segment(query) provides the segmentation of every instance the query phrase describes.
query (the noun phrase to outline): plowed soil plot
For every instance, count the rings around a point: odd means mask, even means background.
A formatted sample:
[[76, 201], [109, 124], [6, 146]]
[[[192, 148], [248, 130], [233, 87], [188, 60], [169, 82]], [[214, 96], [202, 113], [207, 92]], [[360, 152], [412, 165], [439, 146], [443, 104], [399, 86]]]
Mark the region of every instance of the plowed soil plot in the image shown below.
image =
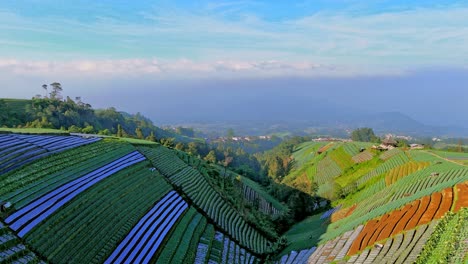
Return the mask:
[[454, 211], [457, 212], [463, 207], [468, 207], [468, 182], [464, 182], [466, 183], [461, 183], [456, 186], [457, 196], [458, 196], [457, 199], [455, 206]]
[[[441, 192], [437, 192], [406, 205], [402, 208], [386, 214], [379, 219], [375, 219], [368, 222], [353, 243], [348, 253], [349, 256], [353, 255], [369, 246], [373, 245], [377, 242], [402, 232], [413, 229], [417, 226], [429, 223], [435, 219], [439, 219], [449, 211], [453, 203], [453, 188], [446, 188]], [[458, 196], [457, 208], [468, 206], [468, 184], [464, 183], [457, 186]]]
[[430, 203], [430, 200], [431, 196], [426, 196], [419, 200], [420, 201], [418, 209], [416, 213], [412, 219], [408, 222], [405, 229], [408, 230], [415, 228], [418, 224], [419, 221], [426, 211]]
[[348, 255], [353, 255], [355, 254], [363, 248], [364, 248], [368, 245], [361, 244], [364, 238], [368, 236], [372, 235], [379, 221], [375, 220], [370, 220], [356, 238], [350, 248]]
[[441, 204], [439, 209], [434, 218], [437, 219], [441, 218], [445, 213], [445, 212], [449, 211], [452, 205], [453, 201], [453, 188], [446, 188], [448, 189], [444, 189], [442, 193], [442, 204]]
[[354, 205], [348, 208], [345, 208], [341, 209], [336, 212], [332, 214], [331, 219], [331, 221], [332, 223], [342, 219], [351, 215], [353, 211], [354, 211], [357, 206], [358, 205]]
[[428, 208], [418, 223], [418, 225], [429, 223], [433, 219], [439, 208], [442, 200], [442, 193], [438, 192], [439, 193], [433, 193], [431, 196], [431, 203], [430, 203]]

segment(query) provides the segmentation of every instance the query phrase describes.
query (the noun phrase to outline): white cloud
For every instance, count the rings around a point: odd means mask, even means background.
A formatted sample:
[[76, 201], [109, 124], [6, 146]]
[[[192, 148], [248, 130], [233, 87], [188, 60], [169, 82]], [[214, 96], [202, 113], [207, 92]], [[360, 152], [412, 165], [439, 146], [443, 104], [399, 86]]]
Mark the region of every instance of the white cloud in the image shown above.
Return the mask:
[[35, 61], [12, 59], [0, 59], [0, 75], [5, 74], [11, 74], [34, 76], [52, 76], [63, 75], [71, 77], [78, 77], [91, 76], [99, 78], [104, 77], [129, 76], [127, 77], [151, 76], [157, 78], [168, 79], [176, 77], [191, 77], [195, 78], [214, 77], [224, 78], [237, 77], [270, 77], [286, 75], [309, 76], [323, 76], [332, 75], [336, 76], [354, 74], [351, 69], [339, 71], [336, 71], [336, 67], [323, 65], [307, 62], [291, 62], [271, 60], [269, 61], [254, 61], [224, 60], [201, 62], [197, 62], [187, 59], [183, 59], [172, 61], [162, 61], [155, 59], [131, 59], [109, 60], [83, 60], [61, 61]]
[[[261, 76], [294, 75], [350, 75], [393, 74], [420, 67], [466, 67], [468, 59], [468, 7], [446, 7], [438, 9], [417, 9], [376, 14], [351, 15], [344, 13], [318, 13], [298, 19], [269, 22], [249, 14], [242, 14], [244, 0], [233, 3], [223, 2], [211, 5], [200, 11], [188, 12], [183, 10], [162, 8], [145, 11], [142, 15], [145, 19], [139, 22], [129, 22], [103, 17], [87, 23], [56, 17], [38, 17], [37, 21], [8, 12], [0, 12], [0, 31], [14, 30], [31, 35], [44, 35], [44, 38], [21, 41], [0, 32], [0, 44], [5, 48], [0, 51], [2, 62], [2, 71], [32, 74], [45, 74], [49, 73], [121, 75], [125, 74], [136, 76], [144, 74], [165, 77], [183, 74], [206, 77], [231, 74]], [[225, 17], [225, 13], [217, 11], [227, 5], [229, 12], [240, 12], [234, 19]], [[55, 41], [47, 41], [51, 35]]]

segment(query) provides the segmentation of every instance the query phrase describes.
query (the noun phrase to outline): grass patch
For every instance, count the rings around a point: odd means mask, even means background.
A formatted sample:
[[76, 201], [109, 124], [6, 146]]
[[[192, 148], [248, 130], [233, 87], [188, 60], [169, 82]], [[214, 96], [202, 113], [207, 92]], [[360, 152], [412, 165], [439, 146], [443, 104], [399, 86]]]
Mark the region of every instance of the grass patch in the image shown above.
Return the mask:
[[284, 249], [280, 255], [284, 255], [294, 250], [296, 251], [304, 249], [310, 248], [315, 245], [317, 245], [320, 240], [321, 235], [327, 231], [328, 221], [319, 218], [323, 214], [318, 214], [307, 218], [301, 222], [293, 226], [285, 235], [288, 240], [290, 244]]
[[44, 134], [63, 135], [69, 135], [69, 132], [57, 129], [34, 128], [0, 128], [0, 133], [10, 133], [29, 134]]

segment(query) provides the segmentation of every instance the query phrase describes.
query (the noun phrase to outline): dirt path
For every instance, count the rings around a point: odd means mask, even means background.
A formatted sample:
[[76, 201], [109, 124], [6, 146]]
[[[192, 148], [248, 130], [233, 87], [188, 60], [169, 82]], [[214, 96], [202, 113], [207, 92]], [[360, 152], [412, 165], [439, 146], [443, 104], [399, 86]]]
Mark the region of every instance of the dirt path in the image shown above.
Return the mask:
[[431, 155], [442, 159], [449, 162], [459, 165], [463, 166], [468, 167], [468, 166], [457, 162], [452, 160], [448, 159], [436, 154], [429, 151], [424, 150], [420, 150], [423, 151]]

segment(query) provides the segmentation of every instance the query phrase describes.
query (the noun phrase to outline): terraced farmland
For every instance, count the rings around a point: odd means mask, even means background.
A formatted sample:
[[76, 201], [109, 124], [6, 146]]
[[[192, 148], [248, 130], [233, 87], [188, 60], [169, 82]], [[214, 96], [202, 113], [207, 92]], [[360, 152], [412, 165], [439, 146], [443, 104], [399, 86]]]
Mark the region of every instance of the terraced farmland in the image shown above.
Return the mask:
[[144, 148], [139, 148], [152, 162], [159, 171], [173, 184], [178, 187], [202, 210], [225, 232], [241, 244], [240, 245], [260, 254], [268, 252], [271, 242], [256, 230], [241, 217], [234, 209], [210, 184], [200, 172], [189, 166], [179, 159], [175, 153], [163, 147], [151, 148]]
[[355, 163], [362, 163], [371, 160], [373, 158], [373, 154], [369, 151], [368, 152], [367, 150], [353, 156], [352, 159]]
[[[195, 201], [205, 201], [204, 208], [213, 213], [215, 204], [221, 202], [217, 209], [217, 219], [222, 225], [213, 225], [202, 208], [189, 205], [194, 200], [182, 198], [187, 194], [192, 198], [193, 192], [186, 183], [195, 179], [205, 179], [198, 171], [188, 166], [171, 151], [161, 147], [156, 149], [167, 150], [161, 158], [165, 158], [174, 165], [156, 169], [137, 149], [127, 142], [108, 139], [103, 140], [95, 139], [90, 141], [80, 138], [85, 144], [65, 146], [63, 151], [39, 158], [31, 163], [0, 175], [2, 186], [0, 190], [0, 201], [4, 201], [11, 205], [6, 213], [0, 215], [5, 223], [0, 226], [0, 251], [1, 262], [38, 262], [42, 259], [55, 263], [146, 263], [150, 262], [165, 263], [203, 263], [208, 260], [212, 263], [224, 263], [228, 261], [239, 263], [255, 263], [259, 260], [251, 251], [266, 250], [268, 241], [239, 217], [233, 208], [218, 194], [218, 199], [208, 200], [209, 196], [201, 197], [195, 196]], [[56, 136], [31, 136], [11, 134], [3, 137], [15, 140], [19, 138], [38, 143], [44, 140], [74, 144], [76, 137]], [[180, 194], [172, 188], [169, 179], [159, 173], [159, 169], [165, 173], [173, 173], [173, 179], [188, 189]], [[222, 248], [214, 241], [222, 236]], [[198, 250], [204, 246], [205, 254]], [[203, 262], [196, 261], [203, 258]]]
[[[366, 150], [359, 153], [356, 147], [344, 143], [340, 146], [326, 151], [324, 159], [331, 156], [335, 164], [325, 166], [330, 160], [324, 162], [317, 169], [316, 175], [326, 176], [332, 168], [339, 164], [341, 171], [338, 176], [326, 177], [326, 181], [317, 181], [319, 193], [326, 188], [331, 193], [338, 183], [350, 183], [342, 188], [347, 195], [332, 199], [332, 208], [323, 213], [311, 217], [298, 224], [285, 234], [291, 243], [277, 259], [278, 263], [286, 261], [290, 255], [317, 246], [316, 250], [309, 258], [308, 263], [411, 263], [415, 262], [439, 221], [448, 213], [461, 211], [468, 206], [466, 191], [468, 179], [468, 168], [445, 160], [424, 150], [404, 151], [398, 148], [385, 152], [377, 159], [373, 159], [373, 150]], [[459, 242], [460, 246], [457, 259], [468, 258], [468, 254], [466, 248], [461, 254], [463, 242]], [[353, 163], [349, 163], [349, 156], [343, 155], [343, 149], [348, 155], [353, 154]], [[318, 240], [312, 234], [319, 234]], [[297, 168], [300, 172], [306, 168]]]
[[101, 138], [92, 138], [88, 139], [80, 137], [52, 136], [9, 134], [0, 134], [0, 174], [2, 174], [20, 167], [33, 161], [41, 158], [73, 148], [98, 141]]
[[0, 222], [0, 263], [46, 263], [41, 261], [39, 257], [34, 253], [28, 249], [14, 233], [7, 228], [4, 224]]
[[[85, 138], [69, 136], [2, 134], [0, 138], [0, 164], [5, 164], [0, 173], [0, 200], [2, 208], [0, 226], [0, 263], [42, 262], [65, 263], [258, 263], [268, 260], [277, 263], [392, 263], [432, 262], [441, 257], [451, 263], [460, 263], [468, 259], [466, 244], [468, 193], [468, 168], [436, 156], [423, 150], [406, 152], [399, 149], [386, 152], [374, 158], [372, 150], [361, 151], [369, 145], [354, 142], [327, 144], [326, 151], [322, 144], [311, 143], [303, 144], [296, 157], [309, 160], [294, 164], [293, 172], [317, 183], [317, 193], [330, 192], [331, 206], [295, 225], [285, 233], [286, 243], [280, 248], [270, 234], [258, 229], [238, 212], [234, 203], [211, 178], [217, 165], [210, 165], [195, 157], [155, 144], [149, 147], [135, 146], [128, 142], [113, 139]], [[234, 187], [240, 190], [239, 195], [256, 204], [260, 212], [279, 217], [288, 217], [288, 207], [279, 203], [257, 183], [229, 171], [229, 178], [235, 180]], [[449, 250], [448, 241], [454, 241], [454, 250]], [[342, 188], [337, 190], [338, 183], [344, 184]], [[317, 155], [319, 148], [325, 151]]]
[[199, 171], [203, 176], [208, 177], [208, 170], [216, 169], [219, 175], [223, 174], [231, 180], [235, 182], [235, 187], [241, 191], [244, 199], [264, 213], [269, 215], [276, 216], [287, 210], [286, 206], [282, 204], [270, 195], [264, 191], [262, 187], [257, 183], [248, 178], [229, 170], [226, 170], [215, 164], [211, 164], [211, 166], [204, 161], [181, 151], [176, 151], [177, 156], [185, 162], [186, 164]]

